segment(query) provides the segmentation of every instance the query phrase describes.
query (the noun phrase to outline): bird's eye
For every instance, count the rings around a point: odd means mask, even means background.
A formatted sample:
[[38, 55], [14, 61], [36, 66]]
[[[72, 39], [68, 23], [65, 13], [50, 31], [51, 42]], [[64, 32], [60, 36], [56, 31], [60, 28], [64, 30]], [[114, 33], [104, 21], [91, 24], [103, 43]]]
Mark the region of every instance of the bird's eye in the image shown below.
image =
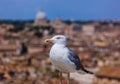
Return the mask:
[[55, 38], [58, 39], [60, 39], [60, 37]]

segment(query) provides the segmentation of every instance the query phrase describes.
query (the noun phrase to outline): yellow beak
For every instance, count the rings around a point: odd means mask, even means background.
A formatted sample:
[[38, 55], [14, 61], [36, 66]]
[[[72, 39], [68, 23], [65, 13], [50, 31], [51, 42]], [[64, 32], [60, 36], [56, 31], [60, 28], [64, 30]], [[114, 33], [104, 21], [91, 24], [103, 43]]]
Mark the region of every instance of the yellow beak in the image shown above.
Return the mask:
[[47, 44], [49, 43], [52, 43], [53, 42], [52, 39], [47, 39], [43, 42]]

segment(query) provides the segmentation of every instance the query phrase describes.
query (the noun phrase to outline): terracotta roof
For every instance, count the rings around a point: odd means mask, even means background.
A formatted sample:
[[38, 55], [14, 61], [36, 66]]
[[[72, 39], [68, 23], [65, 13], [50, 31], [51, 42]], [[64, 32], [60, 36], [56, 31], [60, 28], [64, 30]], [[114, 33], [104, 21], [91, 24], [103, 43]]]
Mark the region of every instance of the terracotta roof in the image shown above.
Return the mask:
[[83, 60], [91, 61], [93, 59], [89, 56], [85, 56], [87, 55], [83, 53], [80, 53], [78, 54], [82, 61]]
[[0, 50], [16, 50], [17, 48], [17, 46], [12, 44], [8, 45], [0, 45]]
[[99, 72], [98, 70], [97, 76], [99, 77], [112, 79], [116, 79], [120, 80], [120, 66], [105, 66], [101, 68]]

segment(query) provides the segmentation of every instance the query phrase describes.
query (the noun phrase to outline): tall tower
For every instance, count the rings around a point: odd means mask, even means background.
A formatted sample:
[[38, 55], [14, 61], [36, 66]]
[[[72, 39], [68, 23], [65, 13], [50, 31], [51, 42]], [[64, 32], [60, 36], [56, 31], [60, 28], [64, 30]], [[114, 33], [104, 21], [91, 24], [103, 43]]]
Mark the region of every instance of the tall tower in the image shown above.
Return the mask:
[[46, 13], [42, 10], [41, 11], [40, 9], [36, 15], [34, 25], [37, 26], [45, 26], [47, 23]]

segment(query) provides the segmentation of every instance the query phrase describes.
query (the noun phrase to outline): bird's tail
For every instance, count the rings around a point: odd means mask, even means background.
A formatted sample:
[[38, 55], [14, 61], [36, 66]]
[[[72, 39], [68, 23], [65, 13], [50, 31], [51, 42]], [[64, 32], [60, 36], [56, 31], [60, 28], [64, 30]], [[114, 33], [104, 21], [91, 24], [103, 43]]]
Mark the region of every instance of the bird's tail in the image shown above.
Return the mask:
[[82, 68], [83, 71], [90, 74], [95, 74], [93, 72], [89, 71], [84, 68]]

